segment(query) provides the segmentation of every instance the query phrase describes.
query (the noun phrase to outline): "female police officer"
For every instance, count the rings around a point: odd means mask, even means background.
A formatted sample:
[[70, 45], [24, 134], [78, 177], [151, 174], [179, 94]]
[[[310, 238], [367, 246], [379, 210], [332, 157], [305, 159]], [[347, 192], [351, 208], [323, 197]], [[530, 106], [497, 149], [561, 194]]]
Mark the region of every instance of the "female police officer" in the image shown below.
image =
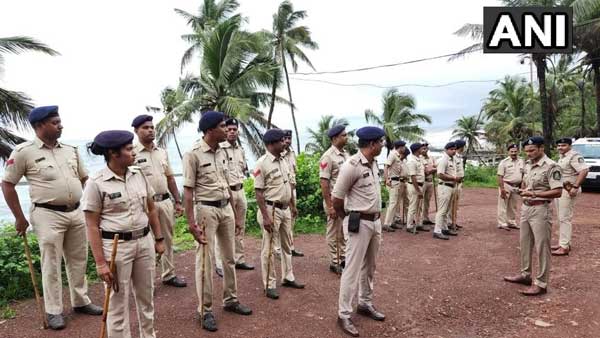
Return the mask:
[[[164, 251], [160, 224], [152, 197], [154, 192], [139, 168], [131, 167], [136, 157], [132, 146], [133, 134], [127, 131], [104, 131], [97, 135], [94, 140], [88, 147], [93, 154], [104, 156], [107, 166], [91, 177], [88, 181], [83, 194], [83, 206], [88, 232], [88, 236], [96, 264], [97, 272], [101, 279], [111, 285], [115, 279], [120, 291], [111, 293], [107, 322], [108, 337], [131, 337], [129, 322], [129, 303], [130, 284], [135, 296], [141, 338], [155, 337], [153, 296], [155, 269], [155, 251], [160, 254]], [[115, 234], [120, 235], [116, 259], [116, 275], [111, 274], [107, 261], [110, 256], [112, 248], [112, 240]], [[148, 235], [150, 229], [148, 223], [152, 228], [154, 238]]]

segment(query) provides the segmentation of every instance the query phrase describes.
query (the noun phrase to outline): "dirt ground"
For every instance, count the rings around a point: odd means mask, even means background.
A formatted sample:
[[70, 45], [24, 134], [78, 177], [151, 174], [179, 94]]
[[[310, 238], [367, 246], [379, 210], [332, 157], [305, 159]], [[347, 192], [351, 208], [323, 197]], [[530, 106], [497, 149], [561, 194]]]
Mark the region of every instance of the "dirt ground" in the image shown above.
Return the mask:
[[[553, 257], [551, 278], [548, 295], [528, 299], [517, 292], [523, 287], [502, 282], [503, 275], [518, 272], [519, 231], [496, 230], [496, 191], [492, 189], [466, 189], [459, 213], [459, 221], [464, 227], [459, 236], [447, 241], [434, 240], [429, 232], [415, 236], [405, 232], [385, 233], [382, 248], [379, 253], [375, 284], [375, 306], [387, 315], [385, 322], [376, 322], [361, 316], [355, 317], [355, 324], [363, 337], [600, 337], [600, 293], [597, 286], [600, 273], [600, 224], [600, 193], [584, 193], [577, 205], [574, 223], [573, 249], [569, 257]], [[339, 277], [329, 272], [323, 236], [307, 235], [296, 238], [296, 247], [305, 252], [306, 257], [294, 259], [294, 271], [298, 280], [308, 284], [305, 290], [280, 289], [280, 300], [266, 299], [261, 290], [259, 270], [238, 272], [238, 296], [241, 302], [251, 307], [255, 313], [248, 318], [224, 312], [220, 306], [219, 296], [215, 297], [215, 314], [220, 328], [216, 333], [209, 333], [201, 329], [194, 318], [197, 302], [194, 285], [194, 252], [186, 252], [179, 255], [176, 262], [178, 271], [188, 282], [188, 288], [178, 289], [157, 284], [155, 300], [157, 337], [345, 337], [336, 324]], [[10, 338], [33, 337], [98, 337], [101, 318], [74, 314], [70, 309], [66, 310], [68, 328], [57, 332], [41, 330], [34, 300], [27, 300], [14, 306], [17, 312], [16, 319], [0, 321], [0, 337]], [[247, 239], [249, 262], [258, 266], [259, 239]], [[103, 290], [100, 283], [91, 286], [91, 298], [101, 305]], [[138, 337], [135, 310], [132, 302], [131, 315], [134, 337]], [[216, 295], [221, 294], [221, 280], [215, 275]], [[558, 228], [555, 223], [552, 236], [555, 242]]]

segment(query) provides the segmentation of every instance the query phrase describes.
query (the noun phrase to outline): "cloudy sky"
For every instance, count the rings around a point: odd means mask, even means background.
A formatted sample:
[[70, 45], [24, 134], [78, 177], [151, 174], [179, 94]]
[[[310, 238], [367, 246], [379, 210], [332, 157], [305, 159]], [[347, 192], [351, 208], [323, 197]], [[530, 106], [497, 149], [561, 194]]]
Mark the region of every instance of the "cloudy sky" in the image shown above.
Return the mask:
[[[62, 139], [90, 139], [102, 129], [128, 129], [133, 116], [145, 112], [145, 105], [160, 105], [159, 95], [164, 86], [176, 86], [180, 73], [180, 59], [187, 44], [179, 38], [190, 30], [172, 8], [196, 12], [201, 1], [179, 0], [76, 1], [58, 0], [3, 0], [0, 4], [0, 36], [24, 35], [34, 37], [60, 52], [62, 56], [52, 57], [33, 53], [7, 57], [5, 74], [0, 74], [0, 86], [29, 93], [37, 105], [59, 104], [65, 128]], [[439, 1], [425, 0], [414, 2], [401, 1], [315, 0], [294, 0], [295, 8], [306, 10], [309, 16], [303, 23], [311, 28], [314, 40], [319, 43], [321, 49], [307, 53], [318, 71], [327, 71], [356, 68], [404, 61], [452, 53], [472, 43], [468, 40], [451, 34], [465, 23], [482, 23], [483, 7], [497, 5], [497, 1], [485, 0]], [[517, 55], [473, 55], [455, 62], [439, 60], [377, 70], [336, 75], [294, 75], [291, 82], [301, 133], [314, 126], [321, 115], [328, 114], [349, 118], [354, 128], [364, 124], [364, 110], [369, 108], [380, 113], [382, 89], [369, 87], [345, 87], [306, 81], [312, 79], [348, 84], [365, 83], [387, 86], [410, 85], [397, 88], [416, 97], [418, 111], [429, 114], [433, 119], [432, 125], [426, 126], [430, 142], [440, 145], [446, 142], [453, 124], [460, 116], [477, 114], [486, 95], [494, 86], [494, 82], [468, 83], [436, 88], [418, 87], [413, 84], [436, 85], [457, 81], [502, 79], [505, 75], [529, 72], [529, 66], [520, 64]], [[249, 30], [271, 29], [273, 14], [281, 0], [241, 0], [240, 11], [247, 17]], [[283, 127], [292, 127], [288, 108], [277, 106], [274, 122]], [[183, 129], [182, 136], [194, 134], [194, 125]], [[298, 72], [306, 72], [311, 70], [302, 66]]]

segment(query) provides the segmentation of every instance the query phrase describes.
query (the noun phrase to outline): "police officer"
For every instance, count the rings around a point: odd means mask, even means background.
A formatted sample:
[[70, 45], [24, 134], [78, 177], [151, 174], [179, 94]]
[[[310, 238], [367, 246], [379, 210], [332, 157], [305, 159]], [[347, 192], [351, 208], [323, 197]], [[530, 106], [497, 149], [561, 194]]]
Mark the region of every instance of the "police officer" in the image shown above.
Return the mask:
[[509, 156], [501, 161], [498, 166], [497, 173], [497, 179], [499, 188], [498, 207], [498, 223], [497, 225], [498, 229], [511, 230], [509, 228], [518, 229], [516, 221], [516, 206], [519, 200], [519, 192], [518, 190], [521, 185], [523, 172], [524, 171], [525, 161], [518, 156], [519, 148], [517, 144], [510, 144], [507, 148]]
[[[228, 180], [227, 155], [219, 144], [225, 141], [227, 131], [224, 114], [220, 112], [209, 111], [202, 114], [199, 124], [199, 130], [204, 134], [202, 138], [192, 146], [192, 150], [185, 153], [183, 158], [184, 186], [184, 206], [190, 231], [199, 244], [196, 250], [196, 269], [195, 278], [198, 299], [204, 302], [198, 306], [198, 313], [205, 315], [200, 319], [202, 328], [208, 331], [217, 331], [217, 324], [212, 309], [212, 296], [213, 292], [212, 277], [212, 266], [215, 240], [219, 241], [223, 265], [223, 296], [224, 310], [242, 315], [250, 315], [252, 310], [238, 302], [234, 254], [235, 233], [241, 231], [240, 224], [236, 224], [234, 210], [231, 205], [231, 193]], [[205, 250], [204, 245], [209, 245]], [[205, 253], [209, 256], [207, 260]]]
[[[228, 171], [230, 188], [232, 195], [231, 200], [232, 206], [235, 210], [236, 222], [239, 226], [235, 236], [235, 268], [242, 270], [253, 270], [255, 267], [245, 262], [244, 240], [246, 217], [247, 207], [247, 203], [243, 184], [248, 172], [247, 162], [245, 156], [244, 151], [240, 144], [238, 137], [238, 120], [234, 118], [230, 118], [225, 122], [227, 129], [227, 140], [220, 145], [227, 155]], [[218, 270], [221, 270], [220, 276], [222, 277], [222, 259], [220, 253], [219, 242], [215, 241], [215, 253], [217, 269], [217, 274], [219, 274]]]
[[15, 187], [24, 175], [30, 185], [30, 197], [32, 204], [30, 219], [38, 240], [41, 256], [42, 281], [45, 307], [50, 328], [56, 330], [64, 328], [65, 322], [63, 317], [61, 263], [64, 256], [68, 277], [71, 304], [76, 312], [94, 315], [102, 315], [102, 309], [90, 302], [86, 280], [87, 246], [83, 213], [79, 207], [82, 194], [82, 185], [86, 182], [88, 175], [79, 155], [77, 148], [58, 142], [63, 129], [57, 106], [46, 106], [33, 109], [28, 116], [29, 121], [33, 127], [36, 135], [34, 139], [17, 145], [7, 161], [2, 186], [4, 197], [15, 218], [16, 232], [21, 235], [25, 234], [29, 224], [23, 213]]
[[396, 218], [398, 220], [395, 225], [391, 226], [395, 229], [401, 229], [401, 224], [406, 224], [406, 220], [409, 200], [408, 199], [408, 194], [407, 185], [409, 181], [408, 168], [407, 164], [410, 153], [409, 149], [405, 145], [403, 153], [400, 153], [401, 163], [400, 185], [399, 192], [399, 203], [397, 207], [397, 211]]
[[387, 158], [384, 169], [384, 179], [385, 183], [388, 188], [389, 199], [388, 200], [388, 206], [382, 229], [389, 232], [394, 232], [397, 227], [394, 221], [401, 201], [400, 191], [402, 184], [401, 180], [402, 170], [401, 152], [403, 155], [405, 148], [405, 142], [401, 140], [398, 140], [393, 143], [394, 148], [390, 153]]
[[568, 255], [570, 251], [572, 230], [572, 219], [575, 202], [581, 191], [580, 186], [585, 181], [589, 168], [582, 156], [571, 147], [572, 142], [572, 138], [562, 138], [556, 141], [557, 147], [560, 157], [558, 161], [563, 177], [563, 189], [561, 197], [557, 201], [558, 218], [560, 223], [559, 234], [559, 241], [557, 246], [553, 247], [552, 255], [559, 256], [563, 256]]
[[[188, 284], [181, 278], [175, 275], [175, 271], [173, 255], [173, 233], [175, 221], [175, 217], [181, 216], [183, 212], [183, 208], [180, 195], [175, 181], [174, 176], [168, 157], [167, 151], [156, 146], [154, 142], [155, 138], [155, 130], [152, 116], [144, 114], [136, 117], [131, 124], [139, 140], [134, 147], [136, 155], [136, 164], [140, 168], [152, 187], [155, 193], [153, 197], [159, 217], [161, 227], [161, 232], [164, 238], [165, 251], [160, 258], [162, 271], [161, 278], [163, 284], [178, 287], [184, 287]], [[174, 199], [175, 203], [171, 202], [171, 197]]]
[[450, 210], [450, 206], [453, 193], [460, 179], [457, 176], [457, 165], [455, 160], [456, 144], [453, 142], [449, 142], [444, 146], [445, 151], [443, 155], [439, 160], [437, 166], [437, 173], [440, 180], [438, 187], [437, 196], [438, 209], [436, 215], [436, 220], [433, 234], [433, 238], [444, 240], [448, 240], [450, 236], [454, 236], [458, 235], [455, 231], [448, 228], [448, 219], [447, 215]]
[[428, 226], [434, 224], [430, 219], [429, 215], [430, 205], [431, 198], [435, 195], [434, 192], [435, 187], [433, 181], [436, 170], [436, 164], [434, 158], [428, 155], [429, 145], [426, 141], [422, 144], [424, 145], [421, 155], [421, 160], [425, 168], [425, 180], [423, 188], [423, 197], [422, 218], [424, 226]]
[[406, 228], [406, 232], [417, 233], [416, 230], [429, 231], [428, 226], [423, 226], [422, 221], [419, 219], [418, 208], [422, 202], [423, 196], [423, 189], [425, 178], [425, 168], [420, 159], [420, 156], [424, 147], [422, 143], [413, 143], [410, 147], [412, 153], [409, 157], [407, 165], [408, 169], [409, 181], [407, 185], [408, 189], [409, 204]]
[[333, 191], [333, 203], [337, 216], [343, 220], [344, 233], [348, 239], [346, 253], [346, 265], [341, 278], [339, 299], [338, 324], [344, 332], [352, 336], [358, 336], [359, 334], [351, 319], [354, 298], [358, 294], [358, 302], [357, 313], [371, 318], [378, 321], [384, 321], [385, 315], [377, 311], [372, 303], [373, 297], [373, 282], [377, 256], [382, 237], [380, 216], [381, 208], [381, 198], [378, 167], [376, 159], [383, 147], [385, 132], [380, 128], [368, 126], [357, 130], [359, 151], [343, 164]]
[[332, 145], [321, 157], [319, 163], [319, 169], [320, 183], [323, 199], [323, 205], [327, 218], [326, 241], [329, 249], [330, 267], [330, 271], [338, 274], [342, 274], [345, 248], [345, 241], [342, 226], [342, 220], [337, 218], [333, 206], [331, 195], [332, 190], [335, 185], [341, 166], [351, 156], [343, 149], [347, 143], [347, 135], [344, 125], [337, 125], [328, 130], [327, 134], [331, 141]]
[[275, 128], [267, 131], [263, 137], [267, 152], [258, 159], [253, 174], [256, 199], [258, 206], [257, 220], [263, 229], [261, 256], [262, 281], [268, 298], [279, 299], [279, 294], [276, 289], [276, 281], [274, 251], [275, 242], [274, 238], [278, 237], [281, 248], [281, 258], [282, 286], [298, 289], [303, 289], [305, 285], [295, 280], [292, 265], [292, 233], [291, 228], [292, 220], [297, 214], [295, 199], [292, 190], [295, 185], [294, 177], [286, 159], [281, 156], [284, 145], [284, 131]]
[[[92, 176], [86, 185], [83, 196], [83, 207], [87, 228], [87, 233], [96, 264], [98, 276], [109, 285], [117, 285], [118, 292], [111, 293], [107, 321], [108, 338], [131, 337], [129, 321], [129, 294], [133, 292], [139, 321], [140, 337], [145, 338], [156, 337], [154, 327], [154, 306], [153, 299], [155, 268], [155, 252], [160, 254], [164, 252], [164, 238], [161, 231], [157, 208], [153, 200], [155, 193], [149, 181], [137, 167], [131, 167], [135, 162], [135, 151], [132, 142], [134, 135], [127, 131], [112, 130], [99, 133], [88, 147], [93, 154], [103, 156], [108, 166]], [[108, 260], [111, 255], [114, 235], [119, 234], [119, 242], [115, 259], [116, 275], [110, 271]], [[155, 238], [148, 235], [151, 229]]]
[[532, 254], [535, 248], [539, 262], [539, 270], [531, 287], [521, 291], [522, 295], [531, 296], [546, 294], [550, 271], [550, 245], [552, 212], [550, 206], [550, 201], [561, 196], [562, 188], [560, 167], [544, 154], [544, 141], [542, 137], [532, 137], [525, 141], [525, 151], [528, 157], [525, 168], [520, 194], [523, 199], [523, 205], [521, 210], [520, 247], [521, 272], [517, 275], [504, 277], [504, 281], [526, 285], [531, 285], [532, 264], [531, 260]]
[[452, 221], [452, 211], [455, 210], [456, 214], [456, 218], [458, 218], [458, 211], [459, 201], [462, 194], [462, 182], [463, 182], [465, 173], [464, 168], [464, 159], [463, 155], [464, 149], [466, 142], [462, 140], [456, 140], [454, 142], [456, 146], [456, 153], [454, 157], [456, 165], [457, 176], [460, 180], [454, 190], [452, 200], [451, 198], [450, 212], [448, 213], [447, 220], [449, 224], [449, 228], [453, 230], [457, 230], [463, 228], [457, 223], [456, 219]]
[[[292, 141], [292, 131], [288, 129], [282, 131], [285, 133], [284, 142], [284, 149], [282, 155], [283, 158], [287, 161], [294, 179], [293, 193], [294, 195], [294, 202], [296, 199], [296, 194], [295, 179], [297, 171], [296, 155], [291, 145]], [[291, 251], [292, 249], [292, 256], [297, 257], [302, 257], [305, 255], [300, 251], [295, 249], [295, 248], [292, 236]], [[295, 221], [296, 216], [294, 215], [292, 218], [292, 223], [291, 228], [292, 234], [294, 233]]]

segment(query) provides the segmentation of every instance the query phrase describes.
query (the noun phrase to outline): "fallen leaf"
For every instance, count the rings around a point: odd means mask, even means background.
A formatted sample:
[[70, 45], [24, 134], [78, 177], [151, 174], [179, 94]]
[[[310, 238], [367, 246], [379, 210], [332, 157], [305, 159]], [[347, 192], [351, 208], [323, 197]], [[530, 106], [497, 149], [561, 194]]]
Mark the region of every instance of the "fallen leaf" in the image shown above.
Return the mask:
[[544, 321], [538, 319], [538, 320], [535, 321], [534, 324], [535, 325], [539, 327], [551, 327], [554, 325], [549, 323], [548, 323]]

